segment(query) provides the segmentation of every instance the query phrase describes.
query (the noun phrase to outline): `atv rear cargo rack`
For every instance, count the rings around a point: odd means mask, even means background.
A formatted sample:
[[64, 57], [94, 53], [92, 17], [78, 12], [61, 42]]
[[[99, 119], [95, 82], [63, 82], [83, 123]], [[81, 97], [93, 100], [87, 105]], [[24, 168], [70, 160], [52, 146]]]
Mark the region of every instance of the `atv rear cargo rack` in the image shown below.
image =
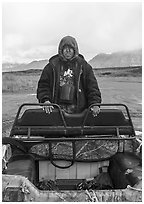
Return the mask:
[[[53, 112], [49, 114], [45, 112], [42, 108], [46, 104], [40, 103], [25, 103], [20, 106], [15, 119], [10, 135], [11, 138], [15, 135], [27, 136], [28, 140], [32, 136], [40, 136], [45, 138], [73, 137], [78, 137], [88, 135], [97, 137], [102, 136], [115, 136], [119, 137], [119, 135], [124, 135], [135, 136], [135, 132], [128, 108], [125, 104], [93, 104], [95, 105], [99, 105], [101, 108], [101, 110], [97, 117], [93, 117], [91, 110], [92, 105], [81, 113], [73, 114], [69, 114], [62, 110], [59, 105], [55, 104], [47, 104], [47, 106], [54, 106]], [[105, 107], [104, 106], [108, 107], [112, 106], [116, 106], [125, 108], [126, 112], [126, 117], [122, 111], [123, 110], [112, 108], [114, 109], [106, 109], [101, 107]], [[35, 107], [40, 105], [40, 108], [30, 109], [25, 110], [25, 111], [20, 118], [20, 114], [23, 108], [27, 106]]]

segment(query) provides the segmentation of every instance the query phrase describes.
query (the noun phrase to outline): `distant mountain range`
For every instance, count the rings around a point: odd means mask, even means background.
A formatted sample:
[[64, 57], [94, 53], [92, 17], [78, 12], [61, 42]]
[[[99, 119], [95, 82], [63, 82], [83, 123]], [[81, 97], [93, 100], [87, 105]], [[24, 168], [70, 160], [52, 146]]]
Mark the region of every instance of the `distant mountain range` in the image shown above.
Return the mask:
[[[89, 65], [90, 63], [93, 68], [107, 68], [122, 67], [137, 66], [141, 66], [142, 64], [142, 51], [141, 49], [139, 50], [130, 51], [124, 52], [116, 52], [111, 54], [107, 54], [103, 53], [97, 55], [89, 61]], [[33, 61], [27, 64], [21, 63], [23, 64], [13, 63], [15, 64], [9, 63], [3, 63], [2, 66], [2, 71], [4, 72], [15, 71], [19, 71], [33, 69], [43, 69], [44, 67], [48, 62], [47, 58], [46, 60], [43, 60]]]
[[2, 68], [3, 72], [14, 71], [19, 71], [33, 69], [43, 69], [44, 67], [48, 62], [48, 60], [39, 60], [37, 61], [33, 61], [27, 64], [23, 63], [21, 64], [15, 63], [11, 64], [13, 63], [4, 63], [2, 64]]
[[103, 53], [97, 55], [89, 61], [89, 62], [93, 68], [101, 68], [122, 67], [137, 66], [141, 66], [142, 64], [142, 50], [133, 50], [135, 51], [116, 52], [111, 54], [107, 54]]

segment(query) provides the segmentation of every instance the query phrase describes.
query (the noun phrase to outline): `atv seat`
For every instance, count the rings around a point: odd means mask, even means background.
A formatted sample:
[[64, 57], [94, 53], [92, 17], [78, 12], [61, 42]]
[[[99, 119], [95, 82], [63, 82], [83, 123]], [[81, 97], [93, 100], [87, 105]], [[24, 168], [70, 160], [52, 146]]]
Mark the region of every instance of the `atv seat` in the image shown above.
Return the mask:
[[54, 135], [56, 137], [66, 136], [93, 135], [117, 135], [121, 134], [126, 135], [133, 135], [134, 133], [133, 127], [130, 120], [126, 118], [121, 110], [117, 109], [102, 109], [97, 117], [93, 117], [92, 113], [86, 109], [84, 112], [76, 114], [69, 114], [56, 108], [51, 114], [47, 114], [41, 109], [30, 109], [26, 110], [20, 118], [16, 120], [11, 131], [11, 135], [35, 135], [49, 137]]

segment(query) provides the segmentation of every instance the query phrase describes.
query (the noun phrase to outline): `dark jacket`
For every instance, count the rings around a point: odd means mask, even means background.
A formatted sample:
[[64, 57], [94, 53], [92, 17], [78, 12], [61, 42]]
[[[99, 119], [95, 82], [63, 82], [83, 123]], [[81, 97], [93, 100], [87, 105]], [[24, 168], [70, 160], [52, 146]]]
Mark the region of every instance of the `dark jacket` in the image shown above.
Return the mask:
[[[53, 103], [58, 103], [58, 97], [59, 81], [59, 77], [61, 66], [69, 65], [73, 67], [76, 85], [76, 101], [77, 109], [81, 111], [86, 108], [92, 104], [97, 103], [101, 103], [101, 95], [96, 78], [95, 77], [92, 68], [85, 60], [82, 55], [78, 54], [78, 47], [76, 42], [74, 38], [73, 38], [69, 36], [62, 39], [59, 46], [59, 54], [54, 56], [50, 59], [48, 64], [45, 67], [41, 75], [40, 79], [38, 83], [37, 93], [37, 97], [40, 103], [42, 103], [48, 100]], [[67, 44], [70, 44], [74, 49], [75, 50], [75, 54], [73, 58], [69, 61], [65, 60], [62, 54], [62, 47]]]

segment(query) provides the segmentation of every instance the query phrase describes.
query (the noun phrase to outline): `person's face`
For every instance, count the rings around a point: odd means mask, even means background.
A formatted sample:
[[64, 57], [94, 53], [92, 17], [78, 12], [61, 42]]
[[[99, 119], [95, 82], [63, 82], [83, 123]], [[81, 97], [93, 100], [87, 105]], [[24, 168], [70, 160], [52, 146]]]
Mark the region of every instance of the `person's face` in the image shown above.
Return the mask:
[[74, 55], [74, 49], [68, 46], [65, 46], [63, 49], [63, 56], [67, 59], [71, 59]]

